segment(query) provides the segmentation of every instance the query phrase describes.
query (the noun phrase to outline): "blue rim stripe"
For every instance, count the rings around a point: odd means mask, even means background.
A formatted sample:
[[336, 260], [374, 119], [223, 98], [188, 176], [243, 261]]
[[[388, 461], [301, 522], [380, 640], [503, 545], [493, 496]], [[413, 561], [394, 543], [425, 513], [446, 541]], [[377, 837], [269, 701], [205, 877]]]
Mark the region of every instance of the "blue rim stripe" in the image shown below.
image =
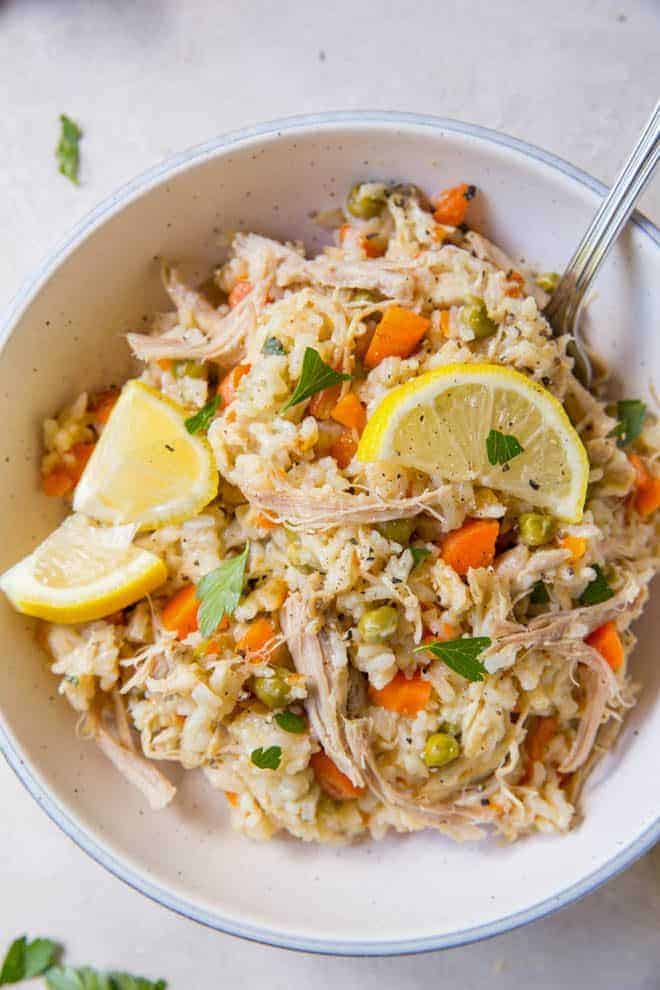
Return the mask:
[[[150, 899], [189, 919], [228, 934], [279, 947], [328, 955], [381, 956], [419, 953], [454, 947], [494, 936], [540, 919], [585, 896], [632, 864], [660, 839], [660, 816], [632, 842], [608, 863], [560, 893], [531, 907], [486, 924], [442, 935], [388, 942], [323, 940], [276, 932], [213, 914], [181, 899], [133, 870], [73, 820], [42, 784], [35, 773], [25, 762], [5, 725], [0, 720], [0, 749], [21, 782], [53, 822], [94, 860], [119, 879]], [[18, 291], [0, 328], [0, 349], [4, 346], [15, 324], [55, 269], [94, 229], [137, 197], [163, 180], [233, 146], [303, 128], [332, 126], [339, 124], [374, 124], [419, 127], [462, 134], [501, 146], [543, 163], [602, 196], [607, 192], [606, 187], [593, 177], [558, 157], [520, 140], [480, 126], [444, 118], [406, 113], [369, 111], [341, 111], [279, 119], [229, 133], [183, 152], [150, 169], [118, 189], [82, 219], [37, 268]], [[637, 212], [631, 221], [660, 248], [660, 230]]]

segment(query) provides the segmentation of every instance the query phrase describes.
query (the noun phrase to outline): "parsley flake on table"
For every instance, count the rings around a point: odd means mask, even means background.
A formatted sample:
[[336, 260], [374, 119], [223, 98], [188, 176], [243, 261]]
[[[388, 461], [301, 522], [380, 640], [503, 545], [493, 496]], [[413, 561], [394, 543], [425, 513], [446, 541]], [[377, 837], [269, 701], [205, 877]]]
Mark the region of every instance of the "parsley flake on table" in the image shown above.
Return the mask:
[[511, 435], [506, 435], [494, 429], [491, 429], [486, 440], [486, 444], [488, 457], [490, 465], [502, 465], [506, 463], [523, 452], [523, 448], [515, 436]]
[[199, 628], [204, 639], [210, 637], [216, 629], [225, 615], [232, 615], [240, 601], [245, 581], [245, 572], [249, 551], [249, 544], [246, 545], [242, 553], [233, 557], [225, 559], [222, 564], [203, 577], [197, 585], [196, 595], [200, 603], [198, 614]]
[[78, 125], [65, 114], [60, 114], [61, 131], [60, 138], [56, 150], [56, 157], [59, 164], [59, 171], [77, 186], [78, 178], [80, 155], [79, 147], [82, 131]]
[[280, 410], [280, 414], [311, 397], [318, 392], [337, 384], [351, 379], [350, 375], [337, 372], [324, 362], [318, 352], [313, 347], [307, 347], [304, 354], [301, 374], [293, 393], [289, 399]]
[[266, 749], [260, 747], [252, 751], [251, 756], [251, 762], [260, 769], [264, 769], [277, 770], [280, 766], [282, 751], [281, 746], [272, 746]]
[[217, 411], [220, 401], [220, 397], [216, 395], [206, 403], [197, 413], [185, 420], [185, 424], [187, 431], [191, 434], [207, 431]]
[[491, 639], [487, 637], [467, 637], [444, 641], [436, 641], [428, 643], [416, 648], [414, 652], [428, 651], [441, 660], [456, 673], [472, 682], [484, 680], [487, 673], [486, 669], [482, 662], [478, 660], [478, 656], [491, 645]]
[[14, 984], [41, 975], [52, 966], [60, 950], [60, 946], [52, 940], [40, 937], [29, 942], [26, 936], [21, 936], [13, 941], [7, 952], [0, 970], [0, 986]]

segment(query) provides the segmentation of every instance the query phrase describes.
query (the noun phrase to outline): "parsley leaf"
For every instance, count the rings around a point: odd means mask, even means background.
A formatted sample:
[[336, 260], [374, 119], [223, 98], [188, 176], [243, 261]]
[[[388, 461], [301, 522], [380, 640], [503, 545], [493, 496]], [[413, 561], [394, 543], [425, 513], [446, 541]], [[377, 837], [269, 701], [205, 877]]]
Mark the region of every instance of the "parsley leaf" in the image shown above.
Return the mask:
[[262, 348], [262, 353], [269, 355], [285, 355], [287, 352], [280, 340], [276, 337], [272, 336], [267, 338]]
[[140, 977], [133, 976], [127, 973], [113, 972], [110, 976], [112, 990], [166, 990], [166, 982], [162, 980], [153, 981]]
[[305, 732], [307, 728], [307, 723], [304, 717], [288, 710], [275, 713], [274, 718], [279, 727], [290, 733], [301, 734]]
[[277, 770], [281, 761], [282, 749], [278, 746], [272, 746], [265, 750], [260, 747], [251, 752], [251, 762], [260, 769], [268, 769]]
[[541, 579], [534, 584], [532, 588], [529, 600], [531, 604], [547, 604], [551, 600], [545, 584]]
[[351, 379], [350, 375], [337, 372], [324, 362], [317, 351], [311, 347], [307, 347], [304, 354], [301, 374], [293, 393], [289, 399], [280, 410], [280, 414], [294, 406], [304, 401], [316, 393], [334, 385]]
[[185, 427], [190, 434], [207, 431], [217, 411], [221, 398], [217, 395], [211, 399], [195, 414], [185, 420]]
[[523, 452], [523, 448], [515, 436], [511, 435], [506, 435], [496, 430], [491, 429], [486, 439], [486, 443], [488, 458], [491, 465], [504, 464], [510, 460]]
[[46, 984], [49, 990], [166, 990], [166, 982], [162, 980], [153, 981], [140, 977], [121, 972], [103, 973], [88, 967], [59, 967], [49, 970], [46, 976]]
[[632, 443], [641, 433], [646, 413], [646, 406], [641, 400], [618, 400], [617, 405], [617, 413], [618, 423], [613, 432], [618, 438], [617, 443], [618, 447], [624, 447]]
[[57, 943], [49, 939], [39, 938], [28, 943], [26, 936], [22, 936], [13, 942], [6, 955], [0, 973], [0, 986], [12, 984], [38, 976], [45, 972], [53, 963], [60, 949]]
[[247, 543], [242, 553], [233, 557], [225, 559], [221, 565], [203, 577], [197, 585], [196, 595], [201, 604], [198, 611], [199, 628], [204, 639], [210, 637], [225, 615], [229, 615], [234, 612], [240, 600], [245, 580], [245, 571], [249, 550]]
[[411, 546], [409, 549], [413, 558], [413, 566], [416, 567], [431, 554], [430, 550], [424, 547], [415, 547]]
[[444, 641], [435, 641], [416, 648], [415, 652], [428, 650], [435, 656], [440, 659], [451, 669], [469, 681], [483, 681], [488, 671], [477, 658], [483, 651], [491, 645], [491, 639], [487, 637], [467, 637]]
[[59, 171], [77, 185], [78, 181], [79, 159], [79, 144], [82, 132], [78, 125], [70, 118], [63, 113], [60, 117], [61, 127], [61, 135], [56, 150], [56, 157], [59, 164]]
[[599, 565], [594, 565], [596, 576], [585, 589], [579, 599], [580, 605], [595, 605], [606, 601], [613, 597], [614, 593], [609, 584], [602, 569]]

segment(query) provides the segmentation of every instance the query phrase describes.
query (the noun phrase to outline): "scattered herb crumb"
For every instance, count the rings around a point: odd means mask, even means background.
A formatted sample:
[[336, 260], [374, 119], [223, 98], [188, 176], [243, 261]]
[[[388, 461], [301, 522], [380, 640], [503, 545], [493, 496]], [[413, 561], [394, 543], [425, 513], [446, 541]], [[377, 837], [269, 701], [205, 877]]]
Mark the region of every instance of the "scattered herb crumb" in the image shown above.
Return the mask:
[[64, 114], [60, 114], [61, 129], [60, 138], [56, 150], [56, 156], [59, 166], [59, 172], [75, 184], [79, 184], [80, 139], [82, 138], [83, 133], [77, 123]]

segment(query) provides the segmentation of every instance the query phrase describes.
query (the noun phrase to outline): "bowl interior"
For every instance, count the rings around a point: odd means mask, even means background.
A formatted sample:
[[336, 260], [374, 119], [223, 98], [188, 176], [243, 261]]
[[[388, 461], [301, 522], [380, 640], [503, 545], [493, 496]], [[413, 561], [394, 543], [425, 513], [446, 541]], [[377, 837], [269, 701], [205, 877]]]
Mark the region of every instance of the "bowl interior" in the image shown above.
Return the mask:
[[[433, 833], [346, 848], [321, 848], [284, 840], [258, 845], [230, 831], [223, 796], [209, 789], [199, 774], [170, 772], [181, 788], [172, 807], [154, 814], [93, 747], [74, 736], [75, 715], [60, 697], [36, 645], [32, 623], [14, 614], [2, 600], [0, 610], [4, 647], [0, 675], [0, 712], [10, 758], [60, 823], [105, 864], [166, 904], [224, 929], [298, 947], [345, 951], [397, 951], [455, 943], [498, 930], [551, 909], [625, 860], [634, 842], [639, 850], [658, 820], [660, 778], [652, 772], [660, 742], [660, 665], [654, 664], [653, 633], [660, 632], [649, 611], [640, 624], [634, 671], [644, 686], [641, 701], [628, 720], [619, 745], [589, 786], [584, 824], [564, 838], [538, 836], [511, 846], [489, 843], [457, 845]], [[159, 283], [157, 255], [179, 262], [200, 277], [224, 255], [227, 230], [251, 229], [281, 238], [303, 239], [312, 253], [326, 236], [311, 218], [314, 211], [340, 205], [347, 187], [359, 178], [382, 177], [416, 182], [429, 192], [465, 180], [479, 185], [473, 224], [514, 255], [549, 269], [560, 269], [593, 212], [599, 195], [565, 171], [477, 133], [431, 123], [361, 120], [297, 126], [210, 149], [168, 173], [77, 238], [21, 314], [0, 358], [0, 415], [4, 424], [0, 462], [0, 506], [5, 523], [0, 565], [3, 569], [29, 551], [55, 524], [59, 510], [37, 490], [40, 420], [84, 389], [121, 382], [130, 367], [123, 332], [141, 327], [145, 315], [167, 304]], [[602, 272], [588, 316], [592, 338], [614, 369], [616, 387], [633, 396], [648, 395], [651, 369], [659, 366], [660, 337], [651, 335], [660, 315], [658, 248], [646, 232], [631, 225]]]

